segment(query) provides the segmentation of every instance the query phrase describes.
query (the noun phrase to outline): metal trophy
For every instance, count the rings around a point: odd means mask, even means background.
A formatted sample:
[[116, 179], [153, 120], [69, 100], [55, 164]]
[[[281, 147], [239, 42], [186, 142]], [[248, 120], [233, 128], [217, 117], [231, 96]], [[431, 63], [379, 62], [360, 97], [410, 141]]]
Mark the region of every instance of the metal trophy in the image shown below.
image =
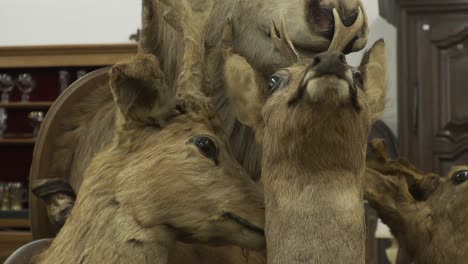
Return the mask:
[[11, 76], [7, 74], [0, 74], [0, 86], [1, 98], [1, 102], [8, 102], [9, 100], [9, 95], [12, 90], [14, 86], [14, 82]]
[[87, 74], [87, 71], [85, 70], [78, 70], [76, 74], [77, 76], [77, 80], [81, 78]]
[[66, 70], [60, 70], [59, 73], [59, 81], [60, 93], [63, 93], [68, 86], [69, 86], [70, 82], [70, 73]]
[[5, 108], [0, 108], [0, 138], [2, 138], [7, 127], [7, 112]]
[[22, 210], [23, 208], [22, 204], [24, 189], [22, 188], [22, 184], [18, 182], [11, 182], [13, 183], [9, 183], [10, 206], [10, 210], [17, 211]]
[[40, 111], [33, 111], [28, 114], [28, 117], [30, 121], [30, 123], [33, 128], [33, 137], [37, 137], [41, 125], [44, 119], [44, 113]]
[[19, 89], [22, 93], [21, 101], [24, 102], [28, 102], [30, 99], [30, 94], [33, 90], [35, 86], [35, 83], [31, 75], [26, 73], [22, 73], [24, 74], [20, 74], [17, 80], [17, 85]]

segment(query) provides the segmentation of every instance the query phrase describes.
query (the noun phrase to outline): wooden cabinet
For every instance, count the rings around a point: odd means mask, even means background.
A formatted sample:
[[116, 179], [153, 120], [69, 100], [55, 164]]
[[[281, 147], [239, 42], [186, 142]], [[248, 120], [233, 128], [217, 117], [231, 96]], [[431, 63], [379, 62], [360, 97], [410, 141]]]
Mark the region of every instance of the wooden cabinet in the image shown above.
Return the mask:
[[468, 0], [400, 0], [399, 37], [399, 133], [402, 155], [407, 157], [423, 170], [446, 174], [452, 165], [468, 164], [468, 10]]
[[[78, 71], [90, 72], [99, 68], [111, 65], [121, 60], [126, 59], [134, 55], [137, 49], [136, 44], [113, 44], [109, 45], [80, 45], [13, 47], [0, 47], [0, 74], [5, 73], [15, 78], [21, 73], [27, 73], [32, 76], [36, 84], [31, 94], [31, 100], [27, 102], [20, 102], [21, 93], [16, 88], [12, 91], [9, 102], [0, 103], [0, 108], [4, 108], [8, 115], [7, 126], [4, 137], [0, 137], [0, 182], [22, 182], [27, 188], [29, 179], [29, 173], [35, 141], [32, 135], [32, 127], [29, 123], [27, 116], [31, 111], [42, 111], [46, 113], [60, 93], [59, 72], [65, 70], [70, 74], [69, 78], [70, 84], [79, 77]], [[0, 211], [0, 264], [16, 249], [20, 246], [32, 240], [28, 210], [22, 211]]]

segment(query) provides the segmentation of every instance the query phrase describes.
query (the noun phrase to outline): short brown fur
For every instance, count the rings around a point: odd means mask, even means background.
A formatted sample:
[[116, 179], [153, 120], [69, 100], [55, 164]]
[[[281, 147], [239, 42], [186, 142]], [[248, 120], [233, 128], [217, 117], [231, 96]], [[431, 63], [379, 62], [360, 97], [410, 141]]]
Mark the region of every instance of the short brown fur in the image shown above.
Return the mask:
[[370, 164], [365, 179], [365, 197], [377, 211], [383, 222], [387, 224], [398, 240], [400, 247], [410, 258], [414, 262], [420, 264], [436, 263], [441, 264], [464, 264], [468, 258], [468, 252], [466, 248], [466, 239], [468, 235], [468, 225], [466, 219], [468, 215], [467, 207], [468, 199], [468, 181], [454, 185], [453, 177], [459, 172], [468, 170], [468, 166], [456, 166], [452, 168], [448, 175], [444, 177], [429, 173], [424, 173], [420, 171], [407, 161], [403, 159], [391, 160], [387, 154], [385, 144], [380, 140], [374, 140], [371, 145], [375, 158]]
[[[264, 87], [259, 85], [258, 75], [245, 59], [229, 50], [226, 53], [227, 61], [225, 69], [227, 92], [241, 121], [255, 129], [257, 138], [263, 144], [262, 181], [265, 189], [267, 257], [269, 263], [365, 263], [365, 233], [362, 183], [365, 170], [365, 157], [367, 137], [372, 124], [383, 110], [386, 92], [386, 79], [385, 46], [383, 41], [378, 41], [366, 55], [359, 69], [363, 72], [364, 84], [361, 88], [352, 75], [348, 64], [343, 79], [333, 75], [320, 76], [314, 71], [315, 60], [301, 60], [293, 66], [277, 71], [273, 76], [282, 80], [269, 97]], [[335, 53], [328, 53], [323, 56], [340, 56]]]
[[[214, 94], [213, 103], [220, 117], [235, 156], [255, 179], [259, 179], [261, 150], [253, 138], [253, 134], [249, 128], [236, 121], [227, 98], [224, 93], [222, 68], [223, 62], [217, 55], [220, 51], [216, 48], [227, 19], [233, 24], [232, 44], [236, 52], [247, 58], [262, 79], [268, 76], [281, 67], [288, 66], [287, 61], [276, 51], [265, 30], [269, 30], [271, 20], [279, 22], [281, 14], [285, 15], [287, 28], [296, 28], [292, 40], [302, 43], [301, 48], [304, 56], [312, 56], [327, 49], [331, 42], [320, 35], [315, 27], [308, 24], [309, 18], [302, 13], [306, 8], [313, 8], [308, 1], [302, 0], [217, 0], [205, 34], [206, 58], [206, 71], [212, 71], [207, 81], [212, 86], [207, 92]], [[83, 99], [67, 116], [62, 125], [61, 131], [57, 131], [56, 148], [50, 178], [68, 178], [77, 193], [83, 179], [84, 171], [88, 166], [92, 157], [110, 143], [113, 136], [114, 117], [112, 100], [108, 87], [96, 87], [96, 90]], [[155, 54], [161, 61], [161, 68], [166, 75], [169, 86], [174, 82], [179, 71], [182, 60], [183, 41], [180, 36], [163, 18], [165, 8], [155, 0], [144, 0], [140, 47], [140, 51]], [[336, 7], [343, 13], [350, 14], [360, 7], [364, 11], [363, 3], [359, 0], [323, 0], [323, 6]], [[367, 42], [368, 26], [366, 18], [359, 41], [354, 45], [354, 50], [362, 49]]]
[[[151, 55], [139, 55], [130, 61], [118, 64], [112, 67], [110, 84], [115, 104], [115, 135], [111, 143], [95, 156], [88, 168], [75, 205], [66, 223], [47, 251], [38, 258], [37, 263], [166, 263], [176, 240], [205, 243], [218, 245], [235, 244], [248, 248], [262, 248], [264, 244], [263, 228], [264, 214], [262, 194], [238, 163], [232, 158], [223, 130], [208, 100], [201, 91], [202, 77], [196, 68], [203, 59], [202, 50], [203, 25], [210, 12], [210, 1], [206, 1], [207, 8], [193, 12], [188, 1], [173, 2], [167, 1], [168, 5], [175, 5], [173, 13], [167, 14], [169, 20], [188, 41], [184, 51], [186, 59], [176, 84], [177, 96], [172, 93], [156, 58]], [[217, 146], [216, 157], [210, 156], [194, 143], [199, 137], [208, 138]]]
[[[301, 52], [305, 56], [310, 56], [327, 49], [330, 42], [321, 37], [314, 25], [300, 26], [295, 19], [300, 19], [300, 24], [304, 25], [308, 18], [302, 12], [307, 9], [312, 8], [307, 1], [275, 1], [271, 0], [251, 1], [229, 1], [216, 1], [213, 15], [210, 20], [205, 40], [205, 45], [208, 49], [205, 70], [213, 72], [213, 77], [206, 81], [214, 87], [207, 91], [215, 94], [213, 100], [232, 147], [233, 153], [254, 178], [259, 178], [260, 162], [259, 158], [261, 152], [253, 139], [250, 129], [237, 122], [231, 112], [231, 108], [224, 93], [221, 62], [217, 56], [216, 44], [226, 18], [230, 19], [235, 29], [232, 43], [236, 51], [247, 57], [259, 74], [259, 78], [264, 78], [282, 66], [286, 66], [286, 61], [275, 51], [263, 27], [268, 26], [272, 20], [279, 21], [281, 14], [287, 14], [287, 26], [295, 25], [297, 32], [293, 33], [293, 40], [301, 43]], [[50, 177], [65, 177], [71, 179], [71, 184], [77, 192], [80, 188], [84, 173], [89, 164], [92, 157], [112, 141], [114, 134], [113, 126], [115, 117], [112, 99], [107, 87], [99, 87], [85, 99], [68, 114], [56, 141], [57, 151], [54, 157], [54, 166]], [[166, 10], [157, 7], [158, 3], [151, 1], [144, 1], [142, 40], [140, 44], [140, 50], [157, 54], [162, 63], [161, 67], [168, 77], [167, 83], [173, 82], [179, 70], [182, 59], [180, 55], [183, 45], [179, 35], [161, 19], [161, 15]], [[337, 7], [341, 14], [350, 14], [359, 6], [364, 10], [361, 1], [349, 1], [327, 0], [322, 3], [329, 7]], [[352, 50], [360, 50], [367, 42], [368, 28], [367, 19], [358, 40]], [[257, 24], [259, 17], [263, 26], [256, 28], [251, 26]], [[282, 12], [280, 6], [285, 8], [286, 12]], [[299, 38], [307, 36], [305, 40]]]

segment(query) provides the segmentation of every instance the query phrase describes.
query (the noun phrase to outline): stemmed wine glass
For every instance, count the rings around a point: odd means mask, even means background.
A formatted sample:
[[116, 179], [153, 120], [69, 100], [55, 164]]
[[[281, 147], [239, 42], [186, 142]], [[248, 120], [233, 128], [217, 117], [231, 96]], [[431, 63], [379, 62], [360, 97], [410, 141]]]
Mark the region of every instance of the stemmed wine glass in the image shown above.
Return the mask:
[[0, 108], [0, 138], [2, 138], [7, 127], [7, 113], [5, 108]]
[[1, 102], [8, 102], [9, 100], [9, 94], [12, 90], [14, 86], [14, 82], [11, 76], [7, 74], [0, 74], [0, 91], [2, 92], [1, 97]]
[[26, 73], [23, 73], [18, 76], [17, 84], [19, 89], [22, 93], [21, 101], [25, 102], [29, 101], [30, 97], [30, 93], [31, 93], [35, 86], [35, 83], [31, 75]]

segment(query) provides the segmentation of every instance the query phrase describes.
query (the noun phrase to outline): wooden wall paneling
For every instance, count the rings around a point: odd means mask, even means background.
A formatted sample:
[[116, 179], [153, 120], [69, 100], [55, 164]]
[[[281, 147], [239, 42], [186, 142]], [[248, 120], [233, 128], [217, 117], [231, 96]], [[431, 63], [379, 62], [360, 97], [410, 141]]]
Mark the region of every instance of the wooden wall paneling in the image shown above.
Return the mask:
[[468, 37], [468, 1], [450, 0], [446, 1], [424, 0], [419, 1], [411, 0], [400, 0], [402, 10], [399, 23], [399, 130], [401, 154], [407, 157], [419, 167], [424, 170], [445, 174], [451, 165], [463, 163], [468, 163], [467, 155], [468, 147], [465, 132], [468, 127], [468, 109], [462, 98], [467, 98], [468, 92], [464, 87], [468, 80], [468, 75], [465, 71], [468, 67], [468, 59], [466, 55], [465, 41]]

